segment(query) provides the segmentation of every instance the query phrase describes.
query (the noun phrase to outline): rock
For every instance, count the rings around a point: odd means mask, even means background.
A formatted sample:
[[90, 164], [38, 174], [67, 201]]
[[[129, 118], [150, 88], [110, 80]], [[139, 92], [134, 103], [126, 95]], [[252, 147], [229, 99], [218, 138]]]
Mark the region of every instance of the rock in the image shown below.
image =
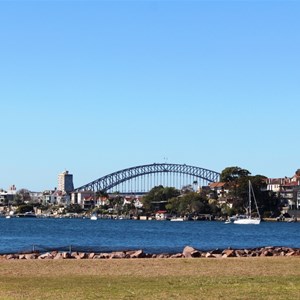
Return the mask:
[[76, 258], [74, 257], [78, 256], [78, 252], [72, 252], [71, 255], [71, 257]]
[[175, 253], [177, 254], [173, 254], [169, 257], [172, 258], [180, 258], [184, 257], [182, 253]]
[[217, 248], [217, 249], [210, 251], [210, 253], [214, 255], [215, 254], [222, 254], [222, 250], [221, 250]]
[[100, 253], [99, 256], [100, 259], [106, 259], [110, 258], [110, 254], [108, 253]]
[[57, 251], [52, 251], [51, 254], [54, 258], [57, 254], [59, 252]]
[[25, 259], [29, 260], [34, 259], [36, 259], [38, 255], [34, 253], [29, 253], [31, 254], [25, 254]]
[[200, 257], [201, 257], [201, 252], [198, 250], [190, 246], [186, 246], [183, 251], [183, 253], [182, 253], [185, 258]]
[[95, 253], [91, 252], [93, 253], [89, 253], [88, 255], [88, 259], [93, 259], [95, 257]]
[[223, 249], [222, 256], [223, 257], [236, 257], [236, 255], [235, 250], [229, 249], [225, 249], [224, 251]]
[[63, 259], [63, 257], [62, 253], [58, 252], [54, 257], [53, 259], [58, 260], [59, 259]]
[[73, 258], [70, 252], [63, 252], [62, 255], [63, 259], [69, 259]]
[[129, 254], [128, 252], [130, 258], [141, 258], [145, 257], [145, 252], [144, 254], [143, 250], [139, 250], [135, 251]]
[[52, 257], [51, 253], [47, 252], [38, 256], [38, 259], [53, 259], [53, 255]]
[[207, 258], [214, 258], [216, 257], [212, 254], [213, 253], [207, 252], [205, 256]]
[[16, 259], [17, 258], [15, 254], [9, 254], [5, 255], [5, 258], [9, 260], [12, 259]]
[[263, 257], [269, 256], [273, 256], [273, 252], [270, 250], [263, 250], [261, 254], [261, 256], [265, 256]]
[[78, 253], [73, 256], [74, 255], [70, 255], [76, 259], [86, 259], [88, 257], [86, 253], [84, 252], [78, 252]]
[[243, 250], [235, 250], [235, 253], [237, 257], [245, 257], [247, 255], [245, 251]]
[[166, 253], [163, 253], [159, 254], [155, 257], [158, 258], [169, 258], [170, 256], [171, 255]]
[[85, 259], [88, 258], [88, 254], [84, 252], [80, 252], [79, 255], [81, 259]]
[[111, 259], [119, 259], [126, 258], [126, 253], [122, 251], [118, 251], [120, 252], [112, 252], [110, 256]]

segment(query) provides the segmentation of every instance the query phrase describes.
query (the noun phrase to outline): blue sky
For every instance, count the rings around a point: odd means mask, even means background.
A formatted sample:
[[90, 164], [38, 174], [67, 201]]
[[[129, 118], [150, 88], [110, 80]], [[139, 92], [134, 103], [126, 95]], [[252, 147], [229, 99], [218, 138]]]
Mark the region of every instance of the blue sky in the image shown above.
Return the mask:
[[6, 189], [11, 185], [36, 191], [57, 187], [57, 175], [66, 169], [73, 173], [75, 187], [124, 168], [156, 162], [184, 163], [221, 172], [226, 167], [237, 166], [247, 169], [254, 175], [261, 174], [270, 177], [292, 176], [300, 166], [298, 155], [300, 144], [298, 132], [300, 81], [300, 2], [296, 1], [0, 1], [0, 71], [1, 127], [0, 188]]

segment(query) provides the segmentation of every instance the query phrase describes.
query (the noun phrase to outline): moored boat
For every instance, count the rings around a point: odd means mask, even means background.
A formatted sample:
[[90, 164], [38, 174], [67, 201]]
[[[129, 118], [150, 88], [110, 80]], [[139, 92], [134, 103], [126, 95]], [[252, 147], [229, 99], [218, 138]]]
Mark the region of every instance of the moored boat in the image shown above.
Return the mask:
[[[248, 207], [246, 216], [240, 217], [242, 216], [238, 216], [236, 220], [233, 221], [234, 224], [247, 225], [247, 224], [252, 225], [259, 225], [261, 220], [255, 196], [252, 185], [250, 180], [249, 179], [248, 186]], [[253, 199], [255, 204], [256, 212], [258, 217], [254, 218], [252, 216], [252, 197]]]

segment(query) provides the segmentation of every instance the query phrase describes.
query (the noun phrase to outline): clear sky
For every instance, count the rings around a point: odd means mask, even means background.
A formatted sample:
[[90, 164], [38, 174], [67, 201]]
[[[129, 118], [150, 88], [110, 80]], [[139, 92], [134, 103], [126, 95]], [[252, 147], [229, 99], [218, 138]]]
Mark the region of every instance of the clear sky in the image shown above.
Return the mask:
[[56, 1], [0, 1], [0, 91], [1, 129], [0, 188], [7, 189], [11, 184], [37, 192], [57, 187], [57, 174], [67, 169], [73, 174], [75, 188], [105, 175], [132, 166], [161, 162], [189, 164], [221, 172], [225, 167], [236, 166], [247, 169], [254, 175], [260, 174], [270, 177], [292, 176], [300, 166], [299, 158], [300, 68], [300, 1]]

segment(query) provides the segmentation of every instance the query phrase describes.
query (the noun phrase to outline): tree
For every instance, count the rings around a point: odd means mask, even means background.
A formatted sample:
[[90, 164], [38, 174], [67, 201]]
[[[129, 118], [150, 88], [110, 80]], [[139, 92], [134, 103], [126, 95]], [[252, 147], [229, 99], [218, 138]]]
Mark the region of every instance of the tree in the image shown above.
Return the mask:
[[166, 206], [166, 208], [169, 212], [174, 214], [183, 216], [185, 215], [189, 215], [206, 214], [211, 213], [211, 208], [208, 202], [207, 198], [200, 194], [195, 192], [192, 192], [185, 194], [175, 198], [171, 198]]
[[25, 189], [19, 189], [21, 190], [17, 191], [15, 198], [16, 199], [15, 201], [25, 202], [29, 202], [31, 199], [29, 190]]
[[242, 177], [245, 177], [250, 175], [251, 173], [247, 170], [236, 166], [234, 167], [228, 167], [226, 168], [221, 172], [220, 179], [221, 182], [227, 182], [231, 183]]
[[15, 211], [18, 213], [23, 214], [27, 212], [32, 212], [34, 210], [33, 205], [25, 204], [18, 206], [17, 210]]
[[159, 209], [166, 204], [169, 199], [179, 196], [180, 194], [179, 190], [178, 190], [173, 187], [164, 187], [161, 185], [155, 187], [151, 189], [147, 195], [142, 198], [143, 206], [146, 212], [153, 212], [157, 209]]
[[78, 204], [70, 204], [67, 208], [66, 206], [65, 212], [68, 213], [82, 213], [84, 211], [82, 207]]

